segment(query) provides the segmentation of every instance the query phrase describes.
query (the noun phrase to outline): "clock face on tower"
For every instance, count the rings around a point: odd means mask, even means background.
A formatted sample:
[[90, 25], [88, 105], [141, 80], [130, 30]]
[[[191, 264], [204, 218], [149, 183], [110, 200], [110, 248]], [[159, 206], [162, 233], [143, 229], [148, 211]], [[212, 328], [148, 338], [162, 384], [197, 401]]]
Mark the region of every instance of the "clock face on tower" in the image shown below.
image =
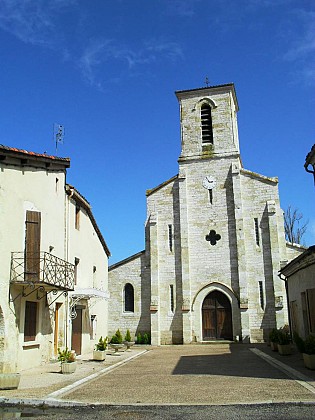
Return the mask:
[[209, 190], [213, 189], [216, 185], [216, 181], [215, 178], [209, 175], [204, 178], [202, 183], [203, 187]]

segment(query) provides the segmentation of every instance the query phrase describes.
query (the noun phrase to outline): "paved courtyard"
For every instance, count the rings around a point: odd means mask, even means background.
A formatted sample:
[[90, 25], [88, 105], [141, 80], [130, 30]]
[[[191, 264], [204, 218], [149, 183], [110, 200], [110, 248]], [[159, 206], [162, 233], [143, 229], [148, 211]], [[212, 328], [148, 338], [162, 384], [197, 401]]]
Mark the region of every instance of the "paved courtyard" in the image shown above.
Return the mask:
[[0, 391], [2, 403], [13, 401], [27, 403], [35, 402], [56, 405], [80, 404], [163, 405], [167, 404], [192, 405], [207, 405], [286, 402], [315, 402], [315, 372], [304, 369], [300, 353], [296, 353], [291, 356], [282, 357], [274, 353], [265, 345], [225, 344], [199, 345], [147, 347], [147, 351], [139, 346], [133, 348], [131, 352], [125, 352], [118, 356], [108, 353], [105, 362], [97, 363], [84, 356], [80, 357], [77, 371], [70, 375], [61, 375], [58, 363], [47, 365], [21, 373], [21, 383], [18, 390]]
[[115, 369], [86, 385], [82, 386], [63, 396], [63, 399], [96, 403], [129, 404], [218, 404], [288, 401], [314, 401], [315, 394], [284, 373], [253, 353], [248, 346], [244, 345], [194, 345], [190, 346], [165, 346], [156, 348], [131, 361], [127, 364]]

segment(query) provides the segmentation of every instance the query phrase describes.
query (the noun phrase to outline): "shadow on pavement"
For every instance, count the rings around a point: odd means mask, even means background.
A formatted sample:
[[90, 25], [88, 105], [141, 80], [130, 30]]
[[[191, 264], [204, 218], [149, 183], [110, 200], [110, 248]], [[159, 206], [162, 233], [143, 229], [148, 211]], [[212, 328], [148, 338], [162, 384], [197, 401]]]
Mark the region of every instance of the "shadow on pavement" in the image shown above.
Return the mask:
[[233, 344], [229, 346], [230, 353], [222, 352], [222, 354], [194, 355], [181, 356], [172, 373], [174, 375], [214, 375], [225, 376], [248, 377], [258, 378], [281, 379], [289, 379], [289, 377], [279, 370], [274, 368], [251, 352], [249, 346], [245, 346]]

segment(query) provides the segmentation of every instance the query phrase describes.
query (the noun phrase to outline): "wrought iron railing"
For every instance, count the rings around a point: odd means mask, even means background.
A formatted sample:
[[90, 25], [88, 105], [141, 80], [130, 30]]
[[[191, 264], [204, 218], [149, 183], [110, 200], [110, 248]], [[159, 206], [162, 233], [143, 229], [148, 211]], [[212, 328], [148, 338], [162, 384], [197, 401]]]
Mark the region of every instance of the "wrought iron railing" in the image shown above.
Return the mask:
[[10, 281], [13, 283], [21, 282], [36, 283], [45, 283], [64, 290], [74, 290], [75, 270], [75, 266], [72, 264], [47, 252], [27, 253], [27, 255], [23, 252], [11, 252], [11, 266]]

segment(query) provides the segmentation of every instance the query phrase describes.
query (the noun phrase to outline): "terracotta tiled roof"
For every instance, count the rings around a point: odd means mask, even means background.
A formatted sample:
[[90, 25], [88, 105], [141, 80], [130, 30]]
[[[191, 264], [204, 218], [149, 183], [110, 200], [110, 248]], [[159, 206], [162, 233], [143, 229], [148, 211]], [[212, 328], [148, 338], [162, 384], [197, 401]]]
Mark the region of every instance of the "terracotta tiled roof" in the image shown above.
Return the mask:
[[12, 156], [16, 155], [20, 157], [21, 155], [25, 157], [36, 158], [40, 158], [46, 160], [51, 160], [56, 161], [63, 162], [70, 165], [70, 158], [66, 157], [64, 158], [45, 154], [45, 153], [42, 154], [34, 152], [16, 148], [11, 147], [3, 145], [0, 145], [0, 152], [8, 153]]

